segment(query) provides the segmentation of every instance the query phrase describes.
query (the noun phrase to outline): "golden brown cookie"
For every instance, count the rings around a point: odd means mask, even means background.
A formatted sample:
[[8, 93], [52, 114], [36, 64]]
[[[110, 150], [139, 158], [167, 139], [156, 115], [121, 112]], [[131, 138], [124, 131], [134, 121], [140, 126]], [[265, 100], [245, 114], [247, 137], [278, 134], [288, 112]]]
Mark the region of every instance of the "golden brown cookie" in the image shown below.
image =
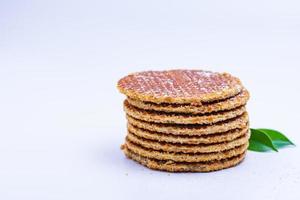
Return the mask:
[[172, 143], [183, 144], [206, 144], [219, 143], [229, 141], [231, 141], [244, 135], [248, 132], [248, 126], [246, 126], [240, 129], [234, 129], [226, 132], [214, 134], [205, 135], [201, 136], [193, 136], [179, 135], [165, 134], [157, 132], [150, 131], [143, 129], [137, 127], [129, 123], [128, 123], [127, 127], [129, 132], [139, 137], [155, 141], [162, 142]]
[[245, 105], [249, 99], [249, 92], [245, 89], [243, 89], [243, 91], [237, 95], [224, 100], [205, 103], [202, 103], [202, 105], [180, 104], [173, 104], [163, 103], [159, 104], [150, 102], [145, 102], [129, 98], [127, 100], [130, 104], [136, 107], [141, 109], [155, 111], [159, 111], [173, 113], [182, 113], [201, 114], [222, 111], [231, 110], [238, 107]]
[[198, 136], [213, 134], [225, 132], [235, 129], [240, 129], [248, 125], [248, 115], [249, 114], [245, 113], [244, 114], [238, 117], [232, 119], [217, 123], [209, 125], [201, 125], [195, 124], [195, 125], [173, 124], [165, 124], [148, 122], [136, 119], [128, 115], [127, 114], [127, 119], [129, 123], [139, 128], [140, 128], [151, 131], [156, 132], [175, 135]]
[[201, 162], [189, 163], [185, 162], [163, 161], [158, 160], [150, 158], [147, 158], [132, 152], [124, 146], [123, 150], [126, 156], [131, 159], [151, 169], [172, 172], [208, 172], [220, 170], [235, 166], [243, 161], [244, 158], [246, 154], [246, 152], [243, 153], [235, 157], [234, 157], [227, 159], [217, 161]]
[[145, 148], [147, 148], [155, 150], [159, 150], [167, 152], [189, 153], [206, 153], [222, 151], [228, 150], [247, 143], [250, 135], [249, 132], [246, 134], [234, 140], [226, 142], [214, 144], [200, 144], [196, 145], [180, 144], [175, 144], [163, 142], [159, 142], [142, 138], [135, 135], [129, 132], [127, 133], [126, 139]]
[[229, 98], [236, 95], [242, 91], [243, 87], [239, 79], [227, 73], [220, 73], [198, 70], [170, 70], [166, 71], [148, 71], [131, 74], [119, 80], [117, 86], [120, 92], [133, 99], [136, 99], [142, 101], [158, 103], [190, 103], [201, 104], [201, 102], [207, 102]]
[[131, 151], [135, 153], [144, 157], [151, 158], [159, 160], [171, 160], [177, 162], [200, 162], [207, 161], [220, 160], [230, 158], [241, 154], [246, 151], [248, 147], [248, 143], [242, 145], [232, 149], [218, 152], [208, 153], [173, 153], [148, 149], [134, 143], [128, 140], [126, 140], [125, 146]]
[[222, 111], [214, 113], [206, 114], [190, 115], [192, 114], [184, 114], [166, 113], [154, 111], [149, 111], [140, 109], [133, 106], [129, 104], [127, 100], [125, 100], [124, 103], [124, 109], [127, 114], [137, 119], [150, 122], [163, 123], [187, 124], [211, 124], [230, 119], [234, 118], [241, 115], [246, 112], [246, 107], [244, 106], [239, 107], [232, 110], [226, 111]]

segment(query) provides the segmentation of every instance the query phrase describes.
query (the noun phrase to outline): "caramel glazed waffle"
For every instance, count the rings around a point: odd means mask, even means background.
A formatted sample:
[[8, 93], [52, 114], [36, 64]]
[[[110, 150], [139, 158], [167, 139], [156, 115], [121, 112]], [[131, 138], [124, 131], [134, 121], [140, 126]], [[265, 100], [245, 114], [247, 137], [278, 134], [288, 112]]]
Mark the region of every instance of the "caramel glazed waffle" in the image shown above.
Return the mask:
[[124, 109], [127, 115], [128, 125], [128, 133], [126, 137], [125, 144], [121, 146], [127, 157], [151, 169], [175, 172], [206, 172], [219, 170], [235, 166], [241, 162], [245, 157], [248, 145], [249, 133], [249, 121], [245, 106], [249, 98], [249, 94], [238, 79], [226, 73], [219, 73], [197, 70], [171, 70], [169, 71], [151, 71], [132, 74], [121, 79], [118, 83], [118, 89], [128, 97], [124, 104]]

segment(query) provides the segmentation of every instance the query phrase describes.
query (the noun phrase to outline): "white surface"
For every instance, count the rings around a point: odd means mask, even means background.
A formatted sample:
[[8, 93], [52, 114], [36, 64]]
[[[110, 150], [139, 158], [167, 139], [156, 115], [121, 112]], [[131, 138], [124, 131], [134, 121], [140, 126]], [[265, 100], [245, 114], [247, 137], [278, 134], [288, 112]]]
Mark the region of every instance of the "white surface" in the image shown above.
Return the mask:
[[257, 153], [249, 153], [244, 163], [238, 167], [214, 173], [200, 174], [174, 174], [151, 171], [125, 158], [119, 148], [125, 138], [126, 122], [122, 107], [123, 96], [117, 92], [115, 86], [118, 79], [131, 72], [150, 69], [183, 68], [201, 68], [217, 71], [227, 71], [241, 78], [252, 95], [248, 108], [250, 113], [252, 127], [266, 127], [281, 130], [293, 140], [296, 144], [300, 144], [299, 124], [300, 58], [300, 5], [295, 1], [260, 1], [255, 1], [126, 1], [86, 1], [82, 3], [70, 1], [9, 1], [0, 3], [0, 137], [0, 199], [6, 200], [17, 199], [73, 199], [237, 199], [300, 199], [300, 147], [285, 149], [278, 153], [263, 154]]

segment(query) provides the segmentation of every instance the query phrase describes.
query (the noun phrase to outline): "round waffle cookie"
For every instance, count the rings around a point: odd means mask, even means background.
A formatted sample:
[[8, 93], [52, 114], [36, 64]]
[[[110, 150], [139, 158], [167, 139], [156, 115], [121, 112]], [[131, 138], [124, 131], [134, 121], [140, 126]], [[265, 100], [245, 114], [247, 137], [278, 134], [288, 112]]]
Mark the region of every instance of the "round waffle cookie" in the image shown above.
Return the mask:
[[196, 115], [186, 114], [165, 113], [154, 111], [148, 111], [137, 108], [129, 104], [127, 100], [125, 100], [124, 103], [124, 109], [127, 114], [135, 118], [150, 122], [163, 123], [187, 124], [210, 124], [234, 118], [241, 115], [246, 112], [246, 110], [245, 106], [243, 106], [233, 109], [234, 110], [215, 112], [217, 113], [203, 114]]
[[200, 136], [181, 136], [169, 134], [166, 134], [150, 131], [143, 129], [138, 128], [133, 125], [129, 123], [128, 123], [127, 127], [129, 132], [139, 137], [143, 138], [160, 142], [174, 143], [181, 144], [209, 144], [218, 143], [235, 140], [236, 139], [244, 135], [248, 132], [248, 126], [246, 126], [240, 129], [235, 129], [222, 133]]
[[217, 152], [232, 149], [238, 146], [240, 146], [247, 143], [248, 140], [250, 135], [249, 132], [248, 132], [242, 136], [234, 140], [226, 142], [213, 144], [200, 144], [196, 145], [182, 144], [175, 144], [163, 142], [159, 142], [142, 138], [135, 135], [129, 132], [127, 133], [126, 139], [145, 148], [167, 152], [189, 153], [204, 153]]
[[208, 172], [215, 171], [232, 167], [237, 165], [242, 162], [245, 157], [246, 152], [231, 158], [216, 161], [200, 162], [194, 162], [192, 163], [184, 162], [164, 161], [145, 157], [135, 153], [131, 151], [124, 146], [123, 145], [123, 150], [126, 156], [131, 159], [151, 169], [172, 172]]
[[120, 92], [133, 99], [136, 99], [141, 101], [159, 103], [191, 103], [200, 104], [203, 102], [207, 102], [225, 99], [237, 95], [242, 91], [243, 87], [239, 79], [227, 73], [217, 73], [208, 71], [196, 70], [171, 70], [167, 71], [150, 71], [135, 73], [129, 75], [119, 80], [117, 86]]
[[202, 105], [188, 104], [173, 104], [163, 103], [157, 104], [159, 103], [145, 102], [129, 98], [127, 100], [130, 104], [138, 108], [146, 110], [157, 111], [167, 112], [174, 113], [185, 113], [198, 114], [202, 114], [221, 111], [231, 110], [235, 108], [240, 107], [246, 104], [249, 99], [249, 92], [245, 89], [243, 89], [243, 91], [237, 95], [224, 100], [205, 103], [202, 103]]
[[191, 125], [179, 124], [165, 124], [148, 122], [136, 119], [128, 115], [127, 114], [127, 119], [129, 123], [139, 128], [151, 131], [156, 132], [167, 134], [185, 136], [200, 136], [213, 134], [226, 132], [235, 129], [240, 129], [248, 125], [248, 116], [247, 112], [242, 115], [232, 119], [217, 123], [209, 125], [201, 125], [195, 124]]
[[138, 162], [147, 167], [153, 169], [174, 172], [206, 172], [219, 170], [235, 166], [240, 163], [244, 159], [249, 143], [248, 141], [250, 136], [248, 114], [246, 110], [246, 105], [250, 96], [248, 91], [243, 86], [239, 79], [227, 73], [218, 73], [200, 70], [169, 70], [167, 71], [148, 71], [131, 74], [119, 80], [117, 86], [120, 92], [126, 95], [127, 99], [124, 102], [124, 109], [128, 121], [127, 126], [128, 132], [122, 148], [127, 157]]
[[164, 152], [145, 148], [139, 145], [135, 144], [128, 140], [127, 140], [125, 144], [124, 145], [131, 151], [144, 157], [156, 159], [161, 160], [171, 160], [177, 162], [200, 162], [207, 161], [220, 160], [230, 158], [241, 154], [247, 150], [248, 146], [248, 141], [247, 143], [232, 149], [218, 152], [208, 153], [191, 153], [193, 154], [185, 153], [176, 153]]

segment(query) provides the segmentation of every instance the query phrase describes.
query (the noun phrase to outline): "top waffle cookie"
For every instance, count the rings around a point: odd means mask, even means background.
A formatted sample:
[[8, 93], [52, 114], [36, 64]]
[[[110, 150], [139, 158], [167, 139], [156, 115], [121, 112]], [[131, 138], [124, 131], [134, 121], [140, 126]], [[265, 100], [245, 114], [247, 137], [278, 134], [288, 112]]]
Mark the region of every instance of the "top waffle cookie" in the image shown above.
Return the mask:
[[159, 103], [176, 103], [183, 104], [185, 103], [190, 104], [201, 105], [201, 102], [208, 102], [226, 99], [236, 95], [242, 91], [243, 87], [239, 79], [227, 73], [221, 73], [199, 70], [171, 70], [167, 71], [149, 71], [134, 73], [123, 78], [119, 81], [117, 86], [120, 92], [133, 99], [136, 99], [141, 101]]

